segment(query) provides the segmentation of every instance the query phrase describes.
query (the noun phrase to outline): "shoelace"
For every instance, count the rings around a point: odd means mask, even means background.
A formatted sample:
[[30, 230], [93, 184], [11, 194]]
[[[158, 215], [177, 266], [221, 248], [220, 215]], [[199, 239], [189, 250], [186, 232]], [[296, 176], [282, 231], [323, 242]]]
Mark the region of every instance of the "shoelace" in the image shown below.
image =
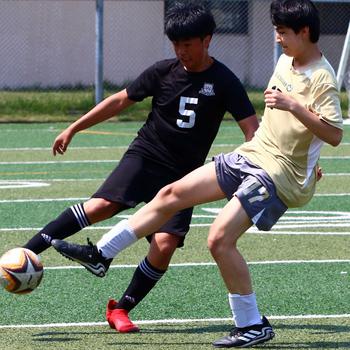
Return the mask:
[[87, 241], [88, 245], [92, 247], [94, 247], [94, 245], [88, 236]]
[[105, 259], [98, 250], [96, 246], [91, 242], [90, 238], [87, 238], [87, 242], [91, 251], [89, 251], [89, 255], [97, 257], [100, 257], [98, 258], [103, 260], [101, 261], [106, 261], [109, 259]]
[[251, 330], [255, 330], [255, 327], [253, 326], [249, 327], [241, 328], [236, 327], [232, 328], [231, 333], [230, 331], [230, 336], [237, 337], [239, 337], [243, 335], [247, 332]]
[[230, 336], [233, 337], [238, 337], [242, 335], [243, 334], [242, 330], [236, 327], [234, 327], [230, 332]]
[[90, 239], [91, 238], [87, 238], [88, 248], [89, 248], [88, 253], [88, 255], [91, 255], [91, 258], [94, 254], [96, 249], [95, 246]]

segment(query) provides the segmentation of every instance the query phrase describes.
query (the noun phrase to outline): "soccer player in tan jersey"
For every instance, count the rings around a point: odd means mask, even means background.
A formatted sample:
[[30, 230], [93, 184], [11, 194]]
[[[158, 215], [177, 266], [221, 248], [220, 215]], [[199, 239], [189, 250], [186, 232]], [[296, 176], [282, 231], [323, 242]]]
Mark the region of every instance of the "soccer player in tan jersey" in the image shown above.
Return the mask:
[[[231, 153], [216, 156], [213, 161], [193, 171], [181, 179], [163, 188], [151, 202], [140, 209], [128, 220], [121, 221], [96, 244], [101, 259], [111, 258], [140, 238], [154, 232], [178, 210], [227, 197], [228, 201], [211, 226], [208, 239], [208, 246], [218, 266], [229, 293], [229, 300], [235, 325], [230, 334], [214, 342], [214, 347], [247, 347], [273, 339], [274, 332], [266, 317], [261, 317], [253, 290], [248, 266], [237, 248], [237, 239], [254, 224], [261, 230], [269, 230], [288, 208], [304, 206], [313, 196], [317, 177], [317, 163], [323, 142], [336, 147], [342, 140], [342, 119], [337, 85], [333, 69], [318, 48], [319, 28], [319, 17], [316, 7], [308, 0], [274, 0], [271, 5], [271, 19], [276, 31], [276, 41], [282, 46], [283, 52], [268, 85], [264, 93], [266, 106], [260, 127], [251, 141], [244, 144]], [[87, 258], [83, 246], [55, 240], [51, 244], [61, 253], [83, 264]]]

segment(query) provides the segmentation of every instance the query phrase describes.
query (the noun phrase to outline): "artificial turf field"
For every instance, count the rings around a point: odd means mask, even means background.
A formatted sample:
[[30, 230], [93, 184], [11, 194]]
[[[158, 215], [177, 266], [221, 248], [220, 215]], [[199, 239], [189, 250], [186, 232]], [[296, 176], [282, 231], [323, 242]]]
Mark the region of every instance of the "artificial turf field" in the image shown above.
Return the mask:
[[[226, 201], [220, 201], [199, 206], [195, 209], [190, 232], [183, 248], [177, 251], [168, 272], [141, 304], [130, 314], [143, 330], [137, 334], [119, 334], [108, 328], [104, 317], [105, 305], [109, 297], [118, 298], [126, 287], [137, 264], [147, 253], [147, 242], [143, 239], [116, 258], [107, 276], [100, 280], [50, 249], [41, 255], [45, 268], [44, 278], [39, 288], [29, 295], [19, 296], [0, 291], [0, 350], [31, 349], [212, 349], [211, 342], [227, 333], [231, 324], [225, 288], [206, 246], [208, 227]], [[269, 234], [260, 232], [253, 227], [240, 241], [240, 250], [249, 262], [261, 312], [269, 317], [276, 333], [276, 339], [260, 347], [266, 349], [350, 349], [350, 213], [349, 209], [350, 181], [350, 147], [349, 126], [345, 126], [343, 144], [336, 148], [324, 146], [320, 163], [325, 175], [318, 185], [315, 197], [307, 206], [297, 210], [289, 210]], [[136, 134], [140, 123], [105, 123], [76, 135], [65, 156], [52, 157], [50, 148], [55, 136], [68, 124], [0, 124], [0, 254], [27, 241], [34, 233], [72, 204], [83, 201], [93, 193], [121, 157], [127, 146]], [[230, 151], [243, 140], [239, 130], [233, 122], [224, 121], [209, 155]], [[130, 214], [129, 210], [116, 217], [88, 228], [69, 239], [84, 243], [87, 236], [94, 242], [117, 221]]]

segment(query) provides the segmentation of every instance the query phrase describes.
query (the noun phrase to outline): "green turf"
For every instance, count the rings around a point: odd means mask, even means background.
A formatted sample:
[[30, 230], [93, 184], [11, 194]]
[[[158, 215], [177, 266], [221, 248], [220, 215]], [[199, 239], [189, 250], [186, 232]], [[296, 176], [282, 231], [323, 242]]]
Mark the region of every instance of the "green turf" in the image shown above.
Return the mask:
[[[130, 334], [117, 334], [105, 325], [92, 327], [70, 327], [64, 328], [52, 327], [48, 329], [42, 328], [34, 328], [22, 330], [20, 339], [17, 335], [18, 330], [8, 329], [0, 330], [0, 349], [5, 350], [45, 350], [49, 349], [72, 350], [100, 349], [105, 350], [133, 350], [138, 349], [147, 350], [151, 349], [160, 350], [202, 350], [213, 349], [211, 342], [227, 334], [230, 326], [225, 322], [198, 322], [200, 323], [176, 324], [142, 325], [142, 333]], [[334, 319], [288, 320], [273, 320], [276, 336], [273, 341], [262, 346], [257, 347], [253, 349], [293, 350], [314, 349], [345, 350], [349, 349], [350, 337], [350, 322], [348, 318]]]
[[[350, 243], [348, 209], [350, 177], [336, 173], [348, 173], [350, 146], [344, 145], [336, 148], [325, 146], [320, 163], [326, 176], [318, 183], [316, 195], [304, 208], [288, 211], [270, 233], [248, 233], [239, 240], [239, 248], [249, 263], [261, 311], [270, 316], [323, 315], [349, 315], [350, 285], [350, 263], [335, 261], [341, 259], [348, 260]], [[68, 206], [89, 197], [97, 188], [121, 156], [136, 133], [139, 123], [104, 123], [85, 133], [77, 135], [65, 156], [53, 158], [50, 148], [54, 138], [68, 124], [0, 124], [0, 181], [36, 180], [50, 185], [45, 187], [0, 189], [0, 254], [27, 241], [37, 230], [63, 211]], [[119, 297], [128, 283], [134, 269], [113, 266], [105, 279], [98, 279], [82, 269], [46, 269], [42, 285], [30, 295], [18, 297], [0, 290], [0, 349], [140, 349], [212, 349], [210, 342], [225, 334], [230, 322], [209, 322], [178, 324], [142, 325], [143, 333], [132, 335], [119, 335], [104, 325], [100, 326], [24, 328], [1, 328], [1, 325], [42, 324], [69, 322], [104, 322], [104, 306], [110, 296]], [[226, 292], [216, 267], [212, 265], [202, 267], [199, 263], [214, 263], [206, 247], [206, 242], [209, 226], [216, 216], [206, 208], [219, 209], [227, 202], [223, 201], [198, 206], [195, 210], [191, 229], [183, 248], [177, 250], [172, 263], [193, 263], [199, 266], [172, 266], [156, 287], [132, 313], [134, 320], [230, 318]], [[274, 341], [265, 345], [263, 349], [349, 349], [350, 317], [339, 318], [303, 320], [272, 319], [278, 336]], [[242, 140], [239, 129], [234, 123], [225, 121], [209, 154], [227, 152]], [[136, 264], [146, 255], [148, 243], [142, 240], [114, 260], [113, 264]], [[71, 241], [84, 242], [87, 236], [95, 241], [122, 216], [98, 224], [71, 237]], [[49, 249], [41, 255], [45, 267], [78, 266]], [[271, 263], [271, 261], [306, 260], [299, 263]], [[347, 126], [343, 142], [350, 142]], [[333, 262], [307, 262], [310, 260], [333, 260]], [[91, 162], [98, 160], [111, 160], [103, 163]], [[291, 235], [301, 231], [307, 235]], [[121, 214], [131, 214], [132, 209]], [[335, 212], [346, 212], [342, 216]], [[19, 162], [37, 162], [32, 164]]]
[[[324, 236], [275, 235], [253, 234], [247, 234], [240, 240], [239, 245], [240, 249], [244, 254], [248, 261], [252, 262], [270, 260], [274, 261], [285, 260], [318, 260], [341, 259], [349, 259], [348, 247], [350, 246], [350, 236], [334, 236], [330, 235]], [[213, 262], [209, 252], [206, 248], [207, 233], [208, 228], [191, 228], [184, 248], [178, 249], [172, 260], [173, 263], [193, 262], [195, 263], [206, 262], [210, 263]], [[148, 245], [147, 240], [140, 240], [131, 250], [123, 252], [114, 262], [114, 264], [137, 264], [146, 253]], [[17, 231], [2, 233], [4, 243], [0, 252], [1, 253], [15, 246], [19, 246], [25, 242], [36, 232], [34, 231]], [[50, 266], [73, 265], [71, 261], [62, 258], [51, 249], [43, 253], [42, 256], [45, 266]], [[106, 232], [106, 229], [98, 230], [86, 230], [69, 239], [72, 241], [86, 244], [86, 236], [96, 243], [102, 233]]]
[[[133, 268], [113, 268], [104, 280], [93, 276], [83, 269], [63, 270], [46, 270], [42, 285], [29, 296], [14, 296], [2, 291], [1, 304], [6, 305], [2, 310], [0, 324], [38, 324], [68, 322], [104, 322], [105, 301], [111, 296], [118, 296], [123, 292], [133, 272]], [[250, 268], [260, 306], [261, 312], [277, 316], [288, 315], [297, 315], [346, 314], [348, 310], [348, 300], [350, 300], [350, 286], [349, 277], [342, 272], [350, 272], [347, 263], [329, 263], [319, 264], [300, 264], [251, 265]], [[132, 314], [134, 318], [152, 320], [173, 318], [177, 319], [218, 318], [229, 317], [225, 288], [215, 265], [209, 266], [171, 267], [166, 275], [157, 285], [154, 290]], [[26, 313], [28, 307], [32, 308], [36, 313]], [[167, 300], [161, 304], [159, 300]], [[328, 285], [332, 285], [331, 291]]]

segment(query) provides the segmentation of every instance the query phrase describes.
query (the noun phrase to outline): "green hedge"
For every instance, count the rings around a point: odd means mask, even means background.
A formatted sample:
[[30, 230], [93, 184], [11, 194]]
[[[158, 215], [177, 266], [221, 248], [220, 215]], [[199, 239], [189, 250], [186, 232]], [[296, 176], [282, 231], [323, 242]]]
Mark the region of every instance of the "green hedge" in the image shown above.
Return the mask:
[[[88, 111], [94, 106], [94, 93], [92, 89], [74, 89], [70, 90], [64, 89], [62, 90], [36, 90], [14, 91], [0, 91], [0, 122], [49, 122], [62, 121], [69, 122], [74, 120]], [[117, 118], [112, 118], [112, 120], [132, 121], [140, 121], [145, 120], [149, 112], [151, 105], [151, 99], [146, 99], [145, 101], [135, 104], [125, 111]], [[262, 115], [264, 107], [263, 91], [249, 90], [248, 94], [257, 112], [258, 117]], [[341, 93], [343, 116], [346, 117], [348, 112], [348, 103], [346, 91]], [[115, 92], [115, 90], [106, 90], [105, 97]]]

